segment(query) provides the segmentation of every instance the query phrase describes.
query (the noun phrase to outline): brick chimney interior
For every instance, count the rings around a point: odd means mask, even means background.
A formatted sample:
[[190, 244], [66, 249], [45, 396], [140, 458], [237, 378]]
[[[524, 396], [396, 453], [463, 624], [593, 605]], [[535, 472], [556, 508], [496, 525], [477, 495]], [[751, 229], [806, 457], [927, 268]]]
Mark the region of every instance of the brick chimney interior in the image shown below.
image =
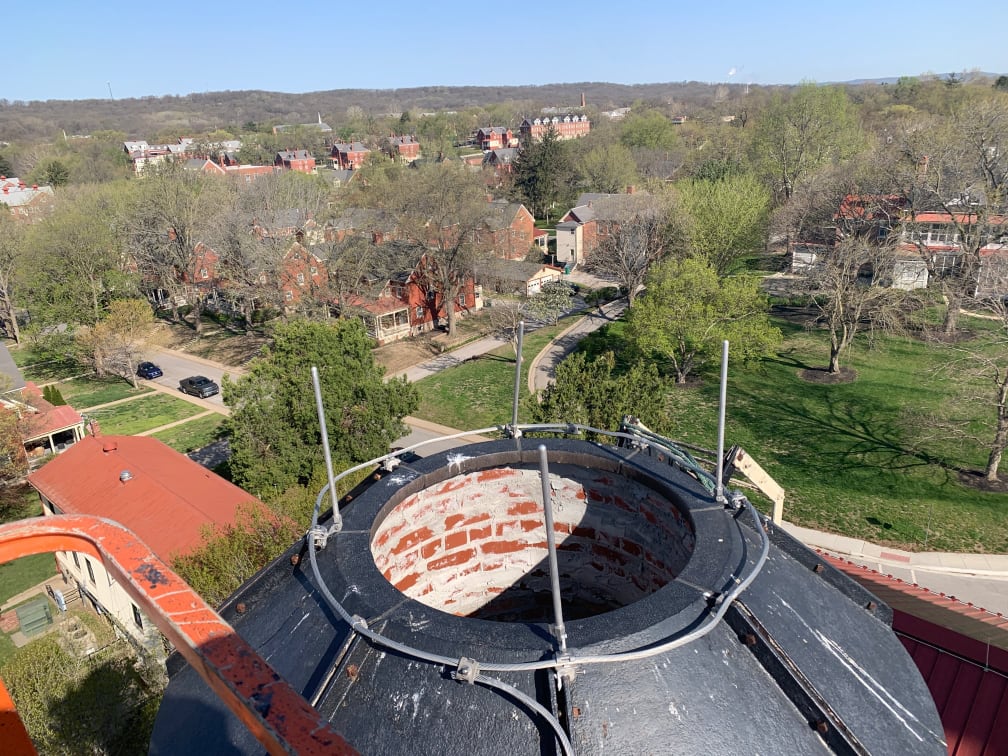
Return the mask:
[[[462, 616], [501, 621], [550, 622], [552, 618], [547, 548], [540, 476], [537, 468], [497, 467], [451, 477], [405, 498], [387, 513], [372, 532], [371, 549], [376, 566], [393, 586], [405, 595], [434, 608]], [[695, 543], [692, 525], [672, 500], [645, 485], [617, 473], [562, 464], [549, 467], [564, 619], [592, 617], [635, 602], [673, 581], [689, 560]]]

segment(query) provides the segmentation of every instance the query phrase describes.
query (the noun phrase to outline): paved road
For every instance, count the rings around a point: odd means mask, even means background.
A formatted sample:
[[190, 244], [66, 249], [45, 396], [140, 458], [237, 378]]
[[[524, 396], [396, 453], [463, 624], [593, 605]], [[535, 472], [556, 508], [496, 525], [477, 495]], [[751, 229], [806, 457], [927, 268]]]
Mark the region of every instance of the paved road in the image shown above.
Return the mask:
[[[175, 391], [181, 396], [186, 396], [179, 391], [179, 382], [184, 378], [196, 375], [203, 375], [220, 384], [225, 373], [235, 376], [242, 374], [243, 370], [193, 356], [174, 350], [161, 349], [152, 351], [144, 358], [160, 366], [165, 375], [149, 382]], [[212, 405], [223, 407], [223, 401], [219, 394], [204, 400]]]
[[529, 391], [535, 393], [544, 390], [554, 378], [556, 368], [586, 335], [619, 318], [627, 306], [627, 300], [621, 299], [606, 304], [600, 310], [596, 309], [591, 311], [562, 333], [542, 352], [533, 360], [528, 373]]

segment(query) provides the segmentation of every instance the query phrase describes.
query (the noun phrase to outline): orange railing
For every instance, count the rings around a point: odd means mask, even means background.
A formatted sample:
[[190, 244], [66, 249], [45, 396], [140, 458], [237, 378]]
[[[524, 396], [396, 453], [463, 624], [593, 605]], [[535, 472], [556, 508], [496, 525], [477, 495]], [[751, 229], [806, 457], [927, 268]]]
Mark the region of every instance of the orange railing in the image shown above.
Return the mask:
[[[0, 525], [0, 563], [37, 553], [72, 551], [94, 556], [103, 562], [107, 571], [271, 754], [352, 754], [356, 751], [197, 594], [129, 530], [114, 521], [86, 515], [61, 515], [24, 520]], [[0, 740], [5, 754], [32, 754], [36, 753], [5, 687], [0, 680]]]

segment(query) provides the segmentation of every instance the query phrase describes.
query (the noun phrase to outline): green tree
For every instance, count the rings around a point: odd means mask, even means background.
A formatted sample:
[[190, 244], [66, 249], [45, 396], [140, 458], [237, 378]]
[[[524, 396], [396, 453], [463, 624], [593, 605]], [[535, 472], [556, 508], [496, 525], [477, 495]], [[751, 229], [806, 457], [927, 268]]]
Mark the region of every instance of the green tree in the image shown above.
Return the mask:
[[15, 305], [15, 284], [19, 270], [26, 264], [25, 259], [27, 252], [26, 245], [28, 234], [27, 227], [13, 218], [9, 212], [0, 209], [0, 326], [7, 337], [11, 338], [18, 344], [21, 340], [20, 328], [17, 317], [17, 309]]
[[679, 215], [679, 245], [690, 254], [702, 256], [711, 262], [719, 275], [727, 275], [742, 266], [745, 257], [763, 248], [765, 244], [769, 219], [770, 196], [765, 187], [751, 174], [728, 174], [721, 181], [693, 180], [677, 184]]
[[535, 217], [549, 219], [555, 206], [568, 204], [570, 200], [573, 171], [566, 143], [558, 139], [552, 127], [540, 141], [523, 145], [513, 164], [514, 188], [518, 199], [528, 206]]
[[999, 75], [993, 85], [995, 89], [1004, 91], [1008, 91], [1008, 76], [1004, 75]]
[[0, 152], [0, 175], [7, 177], [13, 176], [13, 165], [9, 158], [4, 154]]
[[626, 191], [627, 187], [635, 185], [639, 180], [633, 156], [628, 148], [619, 143], [610, 143], [597, 146], [588, 151], [577, 163], [577, 169], [582, 187], [587, 191], [603, 193], [620, 193]]
[[131, 251], [145, 285], [168, 295], [174, 319], [179, 321], [178, 302], [183, 300], [191, 306], [192, 325], [198, 336], [202, 330], [202, 316], [208, 289], [201, 284], [202, 253], [204, 245], [212, 247], [222, 230], [220, 219], [232, 195], [228, 186], [218, 177], [185, 170], [177, 164], [169, 164], [146, 173], [132, 208], [129, 223]]
[[[1000, 97], [971, 103], [950, 115], [907, 124], [901, 139], [894, 142], [889, 164], [891, 184], [899, 188], [906, 208], [905, 238], [916, 246], [928, 270], [928, 286], [939, 290], [947, 302], [943, 330], [946, 335], [955, 334], [962, 306], [973, 299], [984, 270], [981, 252], [1005, 234], [1004, 219], [1008, 213], [1008, 104]], [[937, 254], [927, 240], [933, 216], [918, 222], [920, 214], [936, 212], [948, 219], [947, 240], [951, 248], [946, 254]]]
[[433, 313], [445, 312], [449, 334], [455, 335], [458, 300], [480, 263], [492, 256], [492, 251], [482, 232], [489, 215], [485, 188], [480, 177], [458, 164], [445, 162], [406, 170], [387, 184], [372, 184], [369, 201], [395, 218], [395, 245], [386, 245], [391, 252], [397, 249], [400, 255], [398, 270], [415, 270], [414, 280], [425, 293]]
[[106, 305], [112, 298], [134, 295], [138, 289], [138, 276], [131, 269], [123, 226], [126, 186], [119, 184], [81, 188], [73, 187], [66, 189], [53, 213], [32, 228], [22, 266], [17, 275], [16, 292], [22, 305], [30, 311], [32, 328], [37, 331], [51, 326], [72, 325], [92, 325], [103, 317]]
[[825, 324], [830, 336], [830, 350], [827, 371], [832, 374], [840, 373], [840, 356], [848, 350], [859, 331], [866, 328], [871, 332], [902, 332], [906, 318], [914, 308], [908, 306], [912, 301], [910, 293], [891, 286], [895, 260], [893, 247], [856, 236], [847, 238], [821, 255], [803, 280], [803, 293], [807, 294], [818, 311], [818, 320]]
[[59, 187], [68, 183], [70, 176], [70, 170], [60, 159], [52, 159], [43, 166], [41, 177], [43, 183], [55, 187]]
[[143, 299], [119, 299], [111, 302], [101, 320], [93, 326], [81, 329], [75, 336], [82, 361], [92, 367], [98, 376], [117, 375], [137, 386], [136, 368], [154, 336], [154, 314], [148, 302]]
[[405, 379], [382, 380], [383, 369], [374, 363], [370, 341], [360, 320], [341, 320], [325, 323], [296, 320], [277, 326], [272, 345], [250, 363], [247, 374], [237, 379], [223, 378], [222, 395], [232, 413], [227, 424], [231, 438], [231, 468], [234, 482], [261, 497], [310, 481], [322, 461], [320, 432], [309, 368], [318, 367], [333, 460], [338, 469], [387, 453], [390, 444], [406, 432], [401, 418], [418, 408], [418, 393]]
[[685, 383], [711, 360], [719, 359], [722, 341], [726, 339], [732, 344], [732, 361], [742, 363], [768, 354], [782, 339], [780, 332], [769, 323], [767, 298], [760, 292], [758, 278], [746, 275], [719, 278], [713, 265], [702, 257], [668, 259], [653, 267], [646, 281], [647, 295], [639, 299], [626, 318], [629, 338], [643, 354], [654, 355], [667, 361], [673, 370], [677, 383]]
[[678, 138], [676, 127], [668, 117], [656, 110], [634, 110], [623, 120], [620, 130], [620, 142], [628, 148], [646, 148], [660, 150], [668, 150], [673, 149], [677, 146]]
[[186, 583], [211, 605], [218, 606], [250, 577], [285, 551], [303, 532], [301, 525], [292, 519], [261, 512], [261, 508], [242, 505], [236, 514], [235, 522], [226, 526], [205, 526], [202, 532], [203, 544], [194, 551], [173, 560], [172, 567]]
[[4, 678], [27, 730], [40, 753], [55, 754], [141, 753], [146, 749], [152, 729], [161, 687], [156, 675], [147, 670], [142, 675], [135, 669], [136, 659], [130, 654], [115, 653], [119, 648], [114, 645], [85, 658], [66, 652], [55, 635], [48, 635], [19, 648], [4, 667]]
[[[637, 362], [625, 371], [618, 370], [613, 352], [607, 352], [592, 359], [579, 352], [571, 355], [557, 366], [554, 381], [537, 397], [530, 397], [525, 406], [536, 423], [568, 422], [586, 425], [605, 430], [616, 430], [624, 415], [638, 416], [650, 427], [657, 430], [665, 427], [664, 400], [668, 387], [653, 363]], [[601, 440], [609, 438], [590, 434], [591, 440]]]
[[777, 95], [757, 123], [753, 145], [754, 160], [777, 196], [784, 199], [789, 198], [799, 180], [827, 163], [843, 161], [859, 151], [863, 142], [855, 110], [843, 89], [837, 86], [820, 86], [810, 82], [802, 85], [787, 98]]
[[54, 384], [48, 384], [43, 387], [43, 399], [47, 401], [54, 406], [59, 406], [66, 405], [67, 403], [58, 387]]

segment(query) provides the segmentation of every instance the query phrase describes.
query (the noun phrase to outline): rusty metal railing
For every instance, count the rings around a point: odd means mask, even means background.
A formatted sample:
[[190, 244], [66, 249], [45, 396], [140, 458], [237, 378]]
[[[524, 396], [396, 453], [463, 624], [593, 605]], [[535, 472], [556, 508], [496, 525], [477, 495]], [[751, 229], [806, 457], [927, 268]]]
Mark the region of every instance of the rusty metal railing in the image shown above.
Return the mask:
[[[271, 754], [352, 754], [356, 752], [339, 733], [257, 654], [249, 644], [132, 532], [112, 520], [83, 515], [59, 515], [24, 520], [0, 525], [0, 563], [38, 553], [69, 551], [90, 555], [101, 560], [108, 572], [204, 679], [210, 687]], [[0, 681], [0, 739], [5, 754], [31, 754], [35, 751], [6, 689]]]

